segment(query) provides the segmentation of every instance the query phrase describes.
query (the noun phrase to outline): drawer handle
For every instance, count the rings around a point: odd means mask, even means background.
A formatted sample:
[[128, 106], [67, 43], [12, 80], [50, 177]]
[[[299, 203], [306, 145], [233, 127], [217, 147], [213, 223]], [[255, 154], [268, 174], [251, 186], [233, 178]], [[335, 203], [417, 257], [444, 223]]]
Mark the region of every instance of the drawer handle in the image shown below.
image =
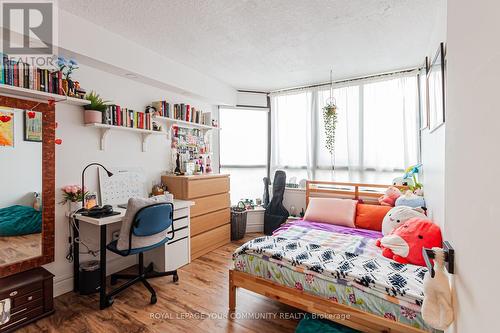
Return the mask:
[[29, 308], [24, 308], [20, 310], [10, 314], [12, 316], [16, 315], [23, 312], [27, 310]]
[[16, 321], [2, 327], [1, 326], [0, 330], [8, 329], [7, 328], [19, 323], [28, 319], [28, 317], [24, 317], [21, 319]]
[[9, 296], [13, 297], [17, 295], [18, 293], [18, 291], [14, 291], [10, 293]]
[[26, 299], [29, 301], [31, 301], [33, 298], [33, 296], [30, 296]]

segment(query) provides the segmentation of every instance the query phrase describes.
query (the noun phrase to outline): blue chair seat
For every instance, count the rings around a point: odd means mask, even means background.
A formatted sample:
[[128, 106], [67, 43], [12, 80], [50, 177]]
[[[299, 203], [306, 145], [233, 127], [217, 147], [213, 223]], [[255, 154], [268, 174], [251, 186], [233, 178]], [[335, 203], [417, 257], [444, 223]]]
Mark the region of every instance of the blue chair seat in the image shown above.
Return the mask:
[[130, 253], [128, 249], [124, 250], [121, 250], [117, 249], [117, 244], [118, 240], [113, 241], [111, 242], [107, 245], [107, 249], [113, 252], [122, 256], [125, 256], [137, 254], [153, 249], [160, 246], [164, 244], [170, 240], [169, 238], [165, 238], [165, 239], [155, 244], [145, 247], [138, 248], [134, 248], [130, 249]]

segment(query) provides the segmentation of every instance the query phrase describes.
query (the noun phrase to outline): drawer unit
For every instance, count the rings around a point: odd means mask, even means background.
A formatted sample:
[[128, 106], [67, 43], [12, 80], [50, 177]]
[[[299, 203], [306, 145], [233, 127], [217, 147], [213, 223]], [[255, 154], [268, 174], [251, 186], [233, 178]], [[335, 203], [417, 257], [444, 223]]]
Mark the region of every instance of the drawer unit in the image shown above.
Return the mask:
[[34, 269], [13, 275], [0, 279], [0, 300], [10, 299], [10, 316], [9, 320], [0, 326], [0, 333], [4, 333], [16, 331], [21, 327], [53, 313], [53, 275], [45, 269], [39, 267]]
[[168, 175], [162, 176], [162, 180], [163, 184], [167, 185], [168, 191], [172, 193], [176, 199], [188, 200], [195, 202], [190, 211], [191, 217], [190, 226], [191, 246], [191, 260], [220, 246], [230, 242], [230, 180], [229, 175], [213, 174], [208, 175], [190, 176], [182, 176]]
[[231, 225], [227, 224], [211, 230], [198, 235], [191, 238], [191, 256], [195, 258], [203, 255], [219, 247], [229, 243], [230, 237], [230, 226]]
[[191, 219], [191, 235], [192, 237], [220, 226], [226, 224], [230, 222], [230, 208], [226, 208], [221, 210], [213, 212], [207, 213], [208, 214], [198, 216]]

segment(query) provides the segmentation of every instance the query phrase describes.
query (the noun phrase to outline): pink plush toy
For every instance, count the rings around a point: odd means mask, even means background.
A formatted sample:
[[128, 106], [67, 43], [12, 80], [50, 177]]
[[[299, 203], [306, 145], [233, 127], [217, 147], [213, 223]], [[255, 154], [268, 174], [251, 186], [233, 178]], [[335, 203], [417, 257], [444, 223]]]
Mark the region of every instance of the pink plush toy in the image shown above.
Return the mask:
[[382, 255], [388, 258], [404, 264], [411, 264], [425, 266], [425, 262], [422, 253], [422, 248], [442, 247], [442, 236], [439, 226], [429, 220], [421, 218], [412, 218], [404, 223], [382, 238], [377, 240], [376, 245], [382, 248]]
[[395, 187], [391, 186], [386, 191], [384, 195], [378, 199], [380, 205], [389, 206], [390, 206], [394, 207], [396, 199], [398, 199], [401, 195], [401, 193], [399, 189]]

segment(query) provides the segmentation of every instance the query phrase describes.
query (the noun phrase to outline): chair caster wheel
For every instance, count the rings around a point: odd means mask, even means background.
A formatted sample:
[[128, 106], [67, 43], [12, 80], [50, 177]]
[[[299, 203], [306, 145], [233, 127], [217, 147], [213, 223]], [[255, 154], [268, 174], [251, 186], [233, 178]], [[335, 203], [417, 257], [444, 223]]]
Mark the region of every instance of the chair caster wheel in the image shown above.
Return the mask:
[[155, 304], [157, 303], [157, 299], [156, 295], [152, 295], [151, 297], [150, 304]]
[[118, 280], [117, 278], [112, 275], [110, 280], [110, 284], [112, 285], [116, 285]]
[[176, 283], [179, 281], [179, 278], [177, 274], [176, 274], [174, 275], [173, 276], [173, 282]]
[[114, 302], [114, 298], [112, 297], [108, 297], [106, 301], [106, 303], [107, 307], [111, 306]]

